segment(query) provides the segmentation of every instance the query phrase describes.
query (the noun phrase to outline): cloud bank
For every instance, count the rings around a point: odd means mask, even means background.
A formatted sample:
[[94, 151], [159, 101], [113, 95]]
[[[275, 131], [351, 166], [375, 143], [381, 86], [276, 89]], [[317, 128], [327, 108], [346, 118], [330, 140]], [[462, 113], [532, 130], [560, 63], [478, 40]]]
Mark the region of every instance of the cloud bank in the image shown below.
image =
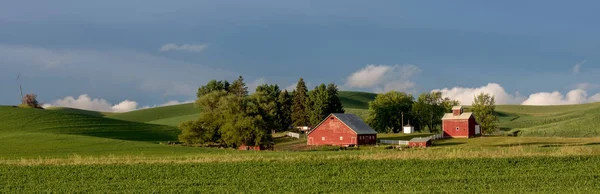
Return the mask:
[[172, 100], [167, 102], [163, 104], [151, 106], [138, 107], [139, 103], [135, 101], [129, 100], [125, 100], [117, 104], [112, 104], [106, 100], [102, 98], [92, 98], [87, 94], [83, 94], [78, 97], [68, 96], [64, 98], [56, 100], [49, 104], [44, 104], [43, 106], [44, 108], [53, 107], [64, 107], [95, 111], [104, 112], [127, 112], [142, 109], [158, 107], [175, 105], [194, 102], [192, 101], [180, 101]]
[[179, 45], [172, 43], [167, 43], [169, 44], [165, 44], [159, 49], [161, 52], [174, 51], [179, 51], [196, 52], [198, 53], [203, 51], [209, 46], [206, 44], [185, 44]]
[[582, 65], [586, 63], [586, 60], [582, 61], [578, 63], [577, 63], [574, 65], [572, 70], [573, 74], [575, 74], [579, 73]]
[[369, 65], [353, 73], [348, 77], [344, 87], [351, 88], [355, 88], [370, 89], [375, 92], [402, 91], [407, 92], [415, 87], [415, 83], [409, 80], [410, 78], [421, 71], [417, 66], [408, 64], [409, 65]]
[[488, 83], [487, 85], [476, 88], [472, 88], [458, 87], [438, 89], [432, 90], [435, 92], [442, 92], [442, 97], [447, 97], [451, 99], [457, 100], [463, 105], [471, 105], [475, 96], [481, 93], [485, 93], [489, 94], [494, 95], [497, 104], [518, 104], [523, 99], [517, 94], [513, 95], [506, 92], [504, 88], [500, 84], [496, 83]]
[[600, 93], [590, 96], [588, 96], [587, 90], [579, 88], [569, 91], [564, 95], [557, 91], [551, 92], [540, 92], [531, 94], [527, 97], [520, 96], [518, 92], [514, 94], [508, 94], [501, 85], [496, 83], [491, 83], [477, 88], [471, 88], [457, 87], [431, 90], [434, 91], [438, 91], [442, 92], [442, 96], [457, 100], [463, 105], [468, 105], [472, 104], [474, 97], [481, 93], [486, 93], [495, 96], [496, 104], [511, 104], [534, 105], [559, 105], [576, 104], [596, 102], [600, 102]]

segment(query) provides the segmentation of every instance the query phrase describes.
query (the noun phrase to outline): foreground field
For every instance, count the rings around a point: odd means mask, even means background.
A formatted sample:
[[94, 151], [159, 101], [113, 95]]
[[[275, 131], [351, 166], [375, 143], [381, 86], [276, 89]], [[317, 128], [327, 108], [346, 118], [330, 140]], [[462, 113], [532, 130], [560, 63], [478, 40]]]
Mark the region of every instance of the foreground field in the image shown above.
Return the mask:
[[243, 193], [369, 193], [375, 192], [398, 193], [406, 192], [447, 193], [470, 193], [491, 192], [514, 193], [532, 192], [541, 193], [594, 193], [600, 189], [600, 156], [589, 157], [547, 157], [491, 159], [487, 158], [467, 159], [421, 160], [416, 159], [402, 160], [316, 160], [287, 162], [283, 161], [218, 162], [214, 163], [109, 165], [25, 166], [0, 165], [0, 177], [11, 177], [0, 179], [0, 192], [12, 193], [33, 192], [130, 192], [139, 193], [162, 192]]

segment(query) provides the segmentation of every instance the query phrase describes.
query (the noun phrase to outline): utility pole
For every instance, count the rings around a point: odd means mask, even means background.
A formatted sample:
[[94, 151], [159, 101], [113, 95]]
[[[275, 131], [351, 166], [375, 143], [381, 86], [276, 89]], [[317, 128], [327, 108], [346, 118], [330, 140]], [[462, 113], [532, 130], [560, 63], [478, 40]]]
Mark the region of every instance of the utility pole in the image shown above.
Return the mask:
[[402, 127], [404, 127], [404, 121], [403, 116], [403, 112], [401, 112], [401, 117], [402, 121], [401, 124], [402, 122]]
[[19, 82], [19, 86], [21, 98], [20, 101], [22, 101], [24, 96], [23, 95], [22, 86], [20, 82], [20, 73], [18, 73], [17, 80]]

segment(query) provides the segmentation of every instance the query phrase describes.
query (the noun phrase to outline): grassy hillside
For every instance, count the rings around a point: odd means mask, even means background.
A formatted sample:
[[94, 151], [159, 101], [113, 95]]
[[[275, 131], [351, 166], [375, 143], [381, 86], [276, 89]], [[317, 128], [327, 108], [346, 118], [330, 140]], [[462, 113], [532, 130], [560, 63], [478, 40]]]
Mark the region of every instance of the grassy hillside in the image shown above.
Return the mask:
[[368, 109], [368, 102], [373, 101], [375, 98], [377, 94], [373, 93], [364, 92], [346, 91], [339, 91], [339, 97], [344, 107], [344, 108], [349, 109], [347, 108], [356, 109]]
[[600, 136], [600, 103], [594, 103], [590, 104], [573, 105], [557, 106], [534, 106], [506, 105], [498, 106], [497, 110], [500, 116], [500, 120], [499, 125], [502, 130], [517, 134], [521, 136], [549, 136], [572, 137], [593, 137]]
[[39, 154], [50, 155], [55, 154], [65, 156], [73, 153], [84, 154], [105, 153], [137, 153], [155, 149], [159, 152], [173, 152], [165, 146], [158, 145], [158, 141], [175, 141], [180, 131], [173, 127], [125, 121], [107, 118], [68, 109], [42, 110], [38, 109], [18, 108], [6, 106], [0, 106], [0, 141], [3, 145], [0, 151], [0, 155], [5, 157], [14, 156], [39, 155]]
[[184, 104], [169, 106], [145, 109], [123, 113], [119, 113], [110, 115], [107, 117], [111, 118], [129, 121], [142, 122], [149, 122], [163, 119], [167, 119], [175, 117], [197, 114], [201, 111], [195, 107], [193, 103], [188, 103]]

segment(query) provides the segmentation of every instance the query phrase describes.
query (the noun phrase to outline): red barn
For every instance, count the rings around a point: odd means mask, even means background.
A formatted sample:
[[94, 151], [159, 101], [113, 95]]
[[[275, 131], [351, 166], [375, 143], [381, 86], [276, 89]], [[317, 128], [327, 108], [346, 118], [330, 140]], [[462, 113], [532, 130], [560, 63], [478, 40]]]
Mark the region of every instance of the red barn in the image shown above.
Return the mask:
[[442, 126], [444, 133], [444, 137], [459, 138], [468, 138], [480, 135], [479, 126], [472, 112], [463, 112], [462, 106], [456, 106], [452, 108], [452, 113], [447, 113], [443, 116], [442, 121]]
[[418, 137], [420, 138], [414, 138], [409, 141], [409, 147], [413, 148], [417, 147], [421, 147], [424, 148], [432, 146], [432, 142], [431, 138], [422, 138]]
[[334, 113], [325, 118], [322, 122], [312, 129], [307, 135], [307, 145], [334, 145], [345, 146], [354, 145], [375, 144], [377, 132], [375, 131], [365, 123], [357, 116], [352, 114], [348, 114]]

